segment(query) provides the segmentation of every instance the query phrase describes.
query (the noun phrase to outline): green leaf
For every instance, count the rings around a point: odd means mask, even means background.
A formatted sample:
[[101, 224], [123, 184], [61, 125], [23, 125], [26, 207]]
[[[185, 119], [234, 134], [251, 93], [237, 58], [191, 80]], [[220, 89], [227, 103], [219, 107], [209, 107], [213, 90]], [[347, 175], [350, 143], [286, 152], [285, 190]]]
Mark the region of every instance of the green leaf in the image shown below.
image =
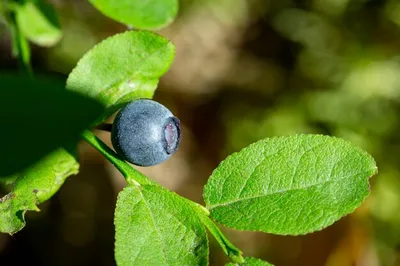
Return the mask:
[[219, 222], [229, 227], [241, 230], [253, 230], [279, 234], [289, 234], [294, 235], [303, 234], [319, 230], [330, 225], [341, 217], [350, 213], [363, 202], [369, 193], [369, 186], [368, 179], [378, 172], [374, 159], [364, 151], [341, 139], [319, 135], [297, 135], [262, 140], [251, 145], [241, 151], [230, 156], [218, 166], [210, 178], [204, 189], [204, 198], [212, 217]]
[[177, 14], [178, 10], [178, 0], [145, 0], [147, 1], [139, 0], [119, 0], [117, 4], [114, 0], [89, 0], [95, 7], [105, 15], [117, 21], [136, 28], [143, 29], [158, 29], [163, 27], [173, 21]]
[[16, 21], [19, 28], [25, 37], [32, 42], [40, 46], [52, 46], [56, 44], [61, 38], [62, 34], [55, 11], [50, 5], [40, 1], [30, 2], [32, 1], [26, 1], [25, 3], [20, 5], [16, 5], [15, 11]]
[[11, 45], [12, 53], [13, 57], [21, 59], [19, 60], [23, 68], [27, 73], [31, 73], [30, 60], [31, 53], [30, 48], [29, 42], [19, 28], [16, 21], [15, 14], [11, 11], [18, 7], [17, 3], [11, 2], [7, 2], [3, 8], [5, 10], [0, 10], [0, 13], [10, 32], [11, 40]]
[[25, 37], [20, 31], [17, 26], [11, 20], [8, 24], [12, 38], [12, 53], [14, 57], [19, 57], [22, 63], [26, 66], [30, 66], [30, 59], [31, 53], [29, 44]]
[[159, 186], [149, 185], [140, 186], [130, 185], [119, 194], [115, 214], [116, 241], [115, 246], [115, 255], [117, 264], [121, 266], [140, 265], [208, 265], [208, 242], [205, 229], [198, 217], [195, 211], [185, 200], [174, 193], [166, 190]]
[[175, 53], [174, 45], [166, 39], [153, 33], [142, 31], [130, 31], [124, 33], [115, 35], [103, 41], [83, 56], [69, 76], [67, 82], [67, 89], [78, 92], [98, 100], [108, 107], [107, 112], [103, 115], [103, 119], [117, 110], [126, 103], [139, 98], [152, 98], [160, 77], [167, 71], [171, 64]]
[[78, 173], [79, 165], [74, 156], [70, 155], [65, 149], [58, 149], [44, 158], [36, 164], [20, 174], [18, 176], [14, 182], [12, 190], [9, 194], [0, 199], [0, 231], [6, 233], [13, 234], [22, 229], [25, 225], [25, 220], [24, 216], [26, 212], [30, 210], [35, 211], [39, 211], [37, 205], [49, 199], [53, 194], [57, 192], [60, 187], [68, 176]]
[[242, 264], [234, 263], [229, 263], [225, 265], [227, 266], [273, 266], [273, 264], [271, 264], [262, 260], [255, 258], [250, 257], [246, 257], [245, 260], [246, 261]]
[[81, 132], [103, 113], [104, 109], [102, 105], [93, 100], [73, 92], [65, 90], [63, 83], [50, 79], [38, 78], [33, 80], [28, 77], [8, 74], [0, 73], [0, 115], [1, 119], [0, 144], [2, 151], [0, 155], [0, 177], [8, 176], [22, 171], [29, 166], [38, 161], [47, 154], [60, 147], [75, 145], [79, 138]]

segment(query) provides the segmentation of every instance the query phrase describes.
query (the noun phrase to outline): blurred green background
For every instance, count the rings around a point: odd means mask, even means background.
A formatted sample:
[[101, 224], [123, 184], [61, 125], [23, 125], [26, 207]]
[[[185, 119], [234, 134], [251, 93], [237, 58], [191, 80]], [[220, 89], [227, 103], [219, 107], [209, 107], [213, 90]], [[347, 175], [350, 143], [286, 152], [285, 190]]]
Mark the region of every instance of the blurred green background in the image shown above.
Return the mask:
[[[356, 266], [400, 265], [400, 109], [400, 0], [181, 0], [180, 12], [175, 22], [159, 33], [174, 41], [177, 48], [177, 55], [171, 70], [162, 80], [155, 99], [166, 105], [181, 119], [183, 126], [183, 140], [179, 152], [165, 163], [151, 168], [139, 168], [142, 172], [174, 191], [197, 202], [202, 202], [202, 188], [211, 172], [224, 157], [261, 138], [300, 133], [317, 133], [333, 135], [346, 139], [365, 149], [376, 158], [380, 173], [371, 180], [371, 196], [358, 210], [323, 231], [303, 236], [277, 236], [253, 232], [239, 232], [223, 228], [230, 239], [249, 256], [260, 257], [279, 266], [299, 265]], [[114, 167], [88, 145], [80, 143], [81, 174], [69, 178], [52, 200], [40, 206], [41, 213], [27, 213], [27, 226], [14, 236], [0, 234], [0, 265], [115, 265], [113, 257], [113, 214], [117, 194], [126, 183]], [[86, 0], [52, 0], [60, 19], [64, 36], [59, 44], [51, 48], [32, 47], [32, 65], [35, 72], [57, 77], [64, 80], [83, 54], [101, 40], [126, 29], [123, 25], [112, 21], [95, 10]], [[18, 70], [18, 61], [11, 57], [10, 37], [4, 25], [0, 23], [0, 70]], [[211, 237], [210, 265], [223, 265], [227, 260]], [[109, 133], [97, 132], [102, 139], [110, 144]]]

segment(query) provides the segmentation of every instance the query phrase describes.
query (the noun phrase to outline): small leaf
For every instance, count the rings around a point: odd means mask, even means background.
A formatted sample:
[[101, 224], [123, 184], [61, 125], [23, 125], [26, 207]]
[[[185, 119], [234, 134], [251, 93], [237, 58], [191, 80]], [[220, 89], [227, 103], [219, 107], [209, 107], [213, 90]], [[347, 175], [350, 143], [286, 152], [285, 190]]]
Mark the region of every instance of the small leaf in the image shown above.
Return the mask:
[[248, 257], [247, 258], [246, 256], [245, 261], [243, 264], [231, 263], [226, 264], [226, 266], [272, 266], [274, 265], [269, 263], [256, 258]]
[[142, 31], [130, 31], [124, 33], [115, 35], [105, 40], [96, 46], [81, 58], [76, 67], [71, 73], [67, 81], [67, 89], [75, 91], [98, 100], [108, 107], [107, 112], [103, 115], [103, 119], [117, 110], [126, 103], [139, 98], [152, 98], [160, 77], [167, 71], [173, 59], [175, 52], [174, 46], [166, 39], [153, 33]]
[[53, 194], [57, 192], [68, 176], [78, 173], [79, 165], [74, 156], [70, 155], [65, 149], [58, 149], [44, 158], [36, 164], [20, 174], [18, 176], [14, 182], [12, 191], [4, 197], [0, 199], [0, 231], [6, 233], [13, 234], [21, 230], [25, 225], [25, 212], [30, 210], [39, 211], [37, 205], [49, 199]]
[[81, 132], [103, 113], [104, 109], [102, 105], [95, 101], [79, 94], [67, 91], [62, 83], [53, 80], [41, 78], [32, 79], [22, 76], [0, 73], [0, 114], [2, 130], [0, 132], [0, 146], [2, 150], [0, 154], [0, 177], [8, 176], [22, 171], [27, 167], [40, 160], [42, 157], [60, 147], [74, 145], [79, 139]]
[[199, 219], [194, 209], [182, 198], [158, 186], [150, 185], [139, 186], [133, 185], [129, 185], [119, 194], [115, 214], [116, 239], [115, 248], [115, 255], [117, 264], [121, 266], [140, 265], [208, 265], [208, 242], [205, 229]]
[[32, 42], [40, 46], [52, 46], [56, 44], [61, 38], [62, 34], [54, 9], [50, 5], [45, 3], [42, 1], [38, 1], [32, 2], [28, 1], [21, 5], [17, 5], [15, 11], [17, 25], [25, 37]]
[[89, 0], [95, 7], [105, 15], [117, 21], [139, 29], [158, 29], [163, 27], [173, 21], [177, 14], [178, 10], [178, 0], [145, 0], [147, 1], [139, 0], [119, 0], [117, 4], [114, 0]]
[[31, 53], [29, 44], [25, 37], [14, 23], [10, 21], [8, 24], [12, 38], [12, 53], [14, 57], [19, 57], [24, 65], [30, 68], [30, 61]]
[[254, 230], [278, 234], [289, 234], [294, 235], [303, 234], [319, 230], [330, 225], [341, 217], [350, 213], [363, 202], [369, 193], [369, 186], [368, 179], [378, 172], [374, 159], [364, 151], [343, 140], [332, 137], [317, 135], [296, 135], [262, 140], [253, 144], [223, 161], [213, 173], [204, 189], [204, 197], [213, 218], [226, 226], [241, 230]]
[[13, 3], [7, 2], [3, 8], [4, 10], [0, 9], [0, 13], [2, 16], [3, 21], [7, 26], [10, 32], [11, 41], [11, 45], [12, 57], [19, 58], [21, 63], [24, 68], [28, 73], [31, 71], [30, 62], [30, 58], [31, 54], [29, 42], [21, 31], [17, 24], [15, 14], [11, 11], [18, 7], [17, 3], [11, 2]]

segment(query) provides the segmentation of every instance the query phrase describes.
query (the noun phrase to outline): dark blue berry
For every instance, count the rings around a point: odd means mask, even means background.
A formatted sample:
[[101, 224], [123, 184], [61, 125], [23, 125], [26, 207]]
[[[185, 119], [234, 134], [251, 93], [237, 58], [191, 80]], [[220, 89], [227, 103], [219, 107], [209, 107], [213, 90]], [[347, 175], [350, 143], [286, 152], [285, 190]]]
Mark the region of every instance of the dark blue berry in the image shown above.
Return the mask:
[[179, 119], [174, 116], [166, 107], [154, 101], [145, 99], [142, 99], [131, 102], [121, 109], [114, 121], [112, 128], [111, 137], [113, 146], [116, 151], [122, 158], [131, 163], [140, 166], [150, 166], [158, 164], [168, 159], [177, 150], [180, 143], [180, 124]]

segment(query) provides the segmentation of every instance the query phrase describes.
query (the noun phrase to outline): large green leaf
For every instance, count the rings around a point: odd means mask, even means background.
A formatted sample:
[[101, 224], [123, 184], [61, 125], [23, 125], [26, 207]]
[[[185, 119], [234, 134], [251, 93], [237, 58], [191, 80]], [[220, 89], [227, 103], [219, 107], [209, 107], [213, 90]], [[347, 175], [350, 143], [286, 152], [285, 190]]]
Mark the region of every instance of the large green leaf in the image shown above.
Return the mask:
[[114, 0], [89, 0], [93, 5], [105, 15], [115, 20], [133, 27], [141, 29], [158, 29], [172, 22], [178, 11], [178, 0], [121, 0], [116, 1]]
[[0, 73], [0, 116], [1, 120], [0, 143], [1, 150], [0, 157], [0, 178], [22, 171], [30, 165], [38, 161], [45, 155], [59, 147], [73, 145], [79, 140], [80, 133], [103, 113], [104, 109], [102, 105], [94, 100], [66, 90], [63, 84], [54, 80], [39, 78], [33, 80], [28, 77]]
[[256, 258], [248, 257], [247, 258], [246, 256], [245, 261], [243, 264], [231, 263], [226, 264], [226, 266], [272, 266], [274, 265], [269, 263]]
[[115, 35], [103, 41], [92, 49], [80, 59], [76, 67], [71, 73], [67, 81], [67, 89], [78, 92], [98, 100], [108, 107], [107, 112], [102, 116], [105, 118], [126, 103], [138, 98], [152, 98], [160, 77], [167, 71], [172, 61], [175, 54], [175, 47], [166, 39], [153, 33], [144, 31], [130, 31], [124, 33]]
[[272, 233], [298, 235], [322, 229], [357, 208], [369, 194], [368, 178], [377, 173], [377, 169], [374, 159], [364, 151], [343, 140], [337, 138], [319, 135], [298, 135], [260, 140], [239, 152], [228, 157], [213, 173], [204, 189], [204, 197], [213, 218], [224, 225], [241, 230], [254, 230]]
[[17, 176], [13, 184], [12, 192], [0, 199], [0, 232], [12, 234], [17, 232], [25, 226], [25, 212], [30, 210], [39, 211], [37, 205], [49, 199], [60, 187], [68, 176], [78, 172], [79, 166], [74, 156], [70, 155], [67, 151], [61, 148], [57, 150], [45, 157], [40, 161]]
[[118, 265], [122, 266], [139, 265], [208, 265], [208, 242], [205, 229], [198, 217], [194, 209], [182, 198], [158, 186], [150, 185], [129, 185], [119, 194], [115, 214], [116, 239], [115, 248], [115, 257]]
[[61, 38], [62, 34], [55, 11], [50, 5], [41, 0], [39, 1], [27, 1], [20, 5], [15, 5], [15, 14], [16, 20], [18, 27], [26, 38], [32, 42], [38, 45], [43, 46], [52, 46], [56, 44]]

